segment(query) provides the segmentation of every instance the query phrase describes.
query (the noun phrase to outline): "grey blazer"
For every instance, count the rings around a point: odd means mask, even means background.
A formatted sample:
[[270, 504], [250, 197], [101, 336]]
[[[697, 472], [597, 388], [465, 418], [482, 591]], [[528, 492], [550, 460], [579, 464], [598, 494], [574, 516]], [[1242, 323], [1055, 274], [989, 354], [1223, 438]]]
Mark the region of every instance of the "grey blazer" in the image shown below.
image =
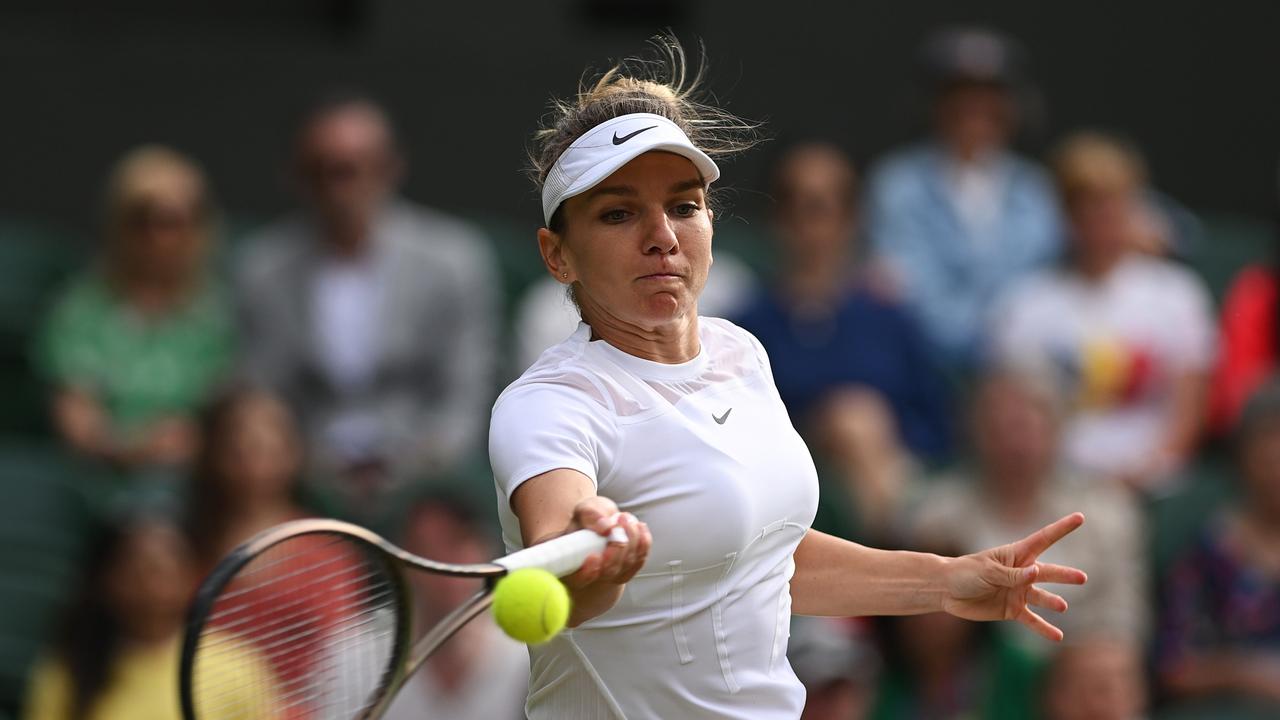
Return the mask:
[[332, 385], [324, 372], [312, 314], [313, 284], [323, 261], [313, 225], [302, 215], [285, 219], [250, 238], [235, 273], [243, 345], [242, 369], [247, 378], [278, 391], [295, 411], [303, 427], [312, 473], [333, 476], [345, 461], [327, 442], [325, 430], [336, 416], [354, 411], [376, 418], [382, 430], [378, 452], [396, 481], [413, 480], [449, 472], [480, 447], [492, 399], [501, 290], [499, 274], [488, 240], [472, 225], [399, 199], [388, 205], [375, 225], [373, 258], [384, 295], [375, 322], [378, 351], [373, 381], [357, 393], [344, 392]]

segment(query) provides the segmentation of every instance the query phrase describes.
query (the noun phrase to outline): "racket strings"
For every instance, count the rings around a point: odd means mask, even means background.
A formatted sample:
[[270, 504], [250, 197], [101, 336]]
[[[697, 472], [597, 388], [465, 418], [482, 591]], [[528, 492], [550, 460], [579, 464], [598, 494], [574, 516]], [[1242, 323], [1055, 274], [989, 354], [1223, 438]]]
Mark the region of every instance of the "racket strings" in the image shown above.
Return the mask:
[[288, 539], [252, 559], [227, 584], [211, 610], [198, 639], [191, 682], [193, 702], [198, 720], [217, 720], [273, 718], [302, 719], [355, 718], [379, 699], [391, 670], [396, 638], [399, 595], [386, 564], [365, 546], [341, 537], [308, 535]]

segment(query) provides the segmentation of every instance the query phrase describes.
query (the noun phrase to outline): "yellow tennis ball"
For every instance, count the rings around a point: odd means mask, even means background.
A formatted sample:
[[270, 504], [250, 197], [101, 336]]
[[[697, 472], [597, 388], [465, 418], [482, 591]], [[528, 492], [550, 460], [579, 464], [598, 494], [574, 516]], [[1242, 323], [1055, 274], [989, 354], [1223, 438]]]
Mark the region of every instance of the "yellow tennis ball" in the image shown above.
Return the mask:
[[570, 613], [570, 599], [567, 589], [551, 572], [537, 568], [525, 568], [514, 571], [500, 579], [495, 587], [492, 609], [496, 622], [510, 637], [528, 644], [541, 644], [551, 639], [565, 627]]

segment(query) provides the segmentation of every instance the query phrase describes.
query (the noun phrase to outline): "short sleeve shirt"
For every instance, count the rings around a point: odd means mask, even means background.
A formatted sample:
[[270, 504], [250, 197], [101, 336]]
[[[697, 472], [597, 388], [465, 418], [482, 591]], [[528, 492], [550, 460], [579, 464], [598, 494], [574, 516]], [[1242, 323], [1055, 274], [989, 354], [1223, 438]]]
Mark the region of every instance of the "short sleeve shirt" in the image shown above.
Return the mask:
[[522, 547], [519, 523], [508, 503], [513, 492], [527, 479], [558, 468], [574, 469], [594, 481], [598, 492], [647, 523], [655, 539], [648, 559], [614, 608], [541, 646], [531, 647], [531, 687], [527, 710], [531, 718], [796, 718], [804, 706], [804, 690], [786, 660], [794, 550], [810, 527], [816, 510], [818, 487], [813, 461], [779, 398], [763, 347], [747, 332], [724, 320], [699, 318], [701, 350], [695, 358], [683, 364], [660, 364], [629, 355], [599, 340], [591, 342], [587, 325], [547, 352], [497, 399], [492, 415], [490, 445], [505, 544], [510, 551]]
[[229, 370], [233, 349], [233, 324], [230, 310], [217, 286], [208, 283], [170, 313], [152, 317], [141, 314], [122, 301], [99, 273], [89, 273], [75, 280], [55, 305], [38, 343], [36, 359], [44, 375], [57, 385], [81, 388], [97, 396], [118, 429], [128, 432], [166, 415], [192, 412], [203, 403], [214, 384]]

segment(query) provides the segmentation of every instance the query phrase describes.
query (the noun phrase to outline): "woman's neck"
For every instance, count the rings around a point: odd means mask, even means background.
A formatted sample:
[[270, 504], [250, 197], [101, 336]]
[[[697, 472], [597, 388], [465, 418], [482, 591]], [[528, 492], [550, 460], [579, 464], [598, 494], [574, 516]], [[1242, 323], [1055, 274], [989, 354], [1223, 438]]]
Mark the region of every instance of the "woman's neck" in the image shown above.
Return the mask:
[[593, 340], [598, 339], [630, 355], [654, 362], [666, 364], [679, 364], [694, 359], [701, 350], [696, 307], [666, 324], [649, 328], [626, 322], [594, 306], [584, 303], [581, 309], [583, 319], [591, 328]]
[[229, 548], [260, 531], [290, 519], [297, 515], [296, 507], [289, 498], [257, 500], [228, 508], [228, 523], [224, 526], [222, 543]]
[[1075, 258], [1074, 264], [1077, 272], [1089, 282], [1096, 283], [1105, 279], [1121, 262], [1125, 256], [1124, 252], [1086, 255], [1080, 255]]

